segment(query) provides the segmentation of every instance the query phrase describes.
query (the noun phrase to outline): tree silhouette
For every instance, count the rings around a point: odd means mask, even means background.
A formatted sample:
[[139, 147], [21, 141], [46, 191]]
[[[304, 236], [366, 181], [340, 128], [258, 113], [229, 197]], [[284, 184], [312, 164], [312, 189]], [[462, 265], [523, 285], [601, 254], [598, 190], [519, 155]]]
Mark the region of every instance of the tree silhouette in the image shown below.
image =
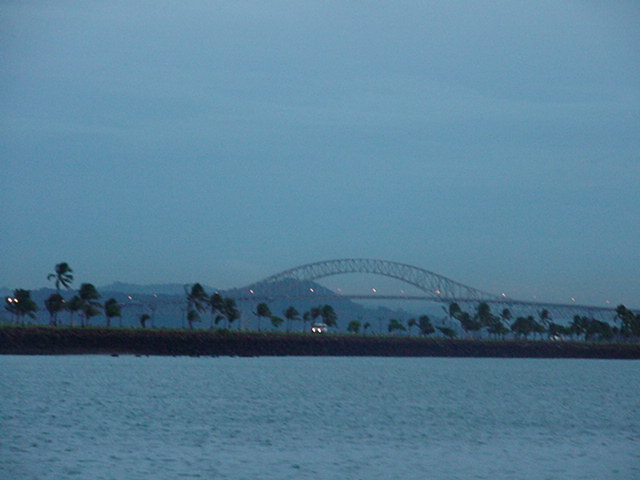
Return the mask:
[[277, 329], [278, 328], [284, 323], [284, 319], [278, 316], [274, 315], [271, 315], [269, 316], [272, 326]]
[[74, 325], [74, 317], [75, 313], [79, 312], [83, 307], [83, 301], [78, 295], [74, 295], [66, 304], [66, 308], [69, 313], [69, 324], [72, 328]]
[[323, 321], [327, 326], [331, 327], [335, 327], [337, 323], [337, 316], [332, 306], [330, 305], [324, 305], [321, 309], [320, 316], [322, 317]]
[[269, 307], [266, 303], [259, 303], [256, 308], [256, 312], [254, 312], [254, 314], [258, 319], [258, 331], [261, 331], [261, 318], [266, 317], [271, 317], [272, 314]]
[[110, 298], [105, 302], [104, 307], [104, 312], [106, 319], [106, 326], [109, 327], [111, 326], [111, 319], [115, 317], [122, 317], [121, 311], [121, 307], [115, 298]]
[[457, 317], [462, 327], [466, 333], [471, 332], [478, 332], [482, 328], [482, 324], [476, 319], [471, 317], [469, 313], [465, 311], [461, 311]]
[[145, 313], [144, 313], [139, 316], [139, 321], [141, 325], [142, 328], [146, 328], [146, 322], [150, 319], [150, 315]]
[[240, 317], [240, 313], [236, 306], [235, 300], [231, 298], [225, 298], [224, 305], [224, 315], [226, 319], [227, 323], [227, 328], [230, 328], [231, 324]]
[[389, 322], [387, 329], [389, 333], [391, 333], [395, 331], [406, 331], [406, 327], [397, 319], [391, 319]]
[[355, 334], [359, 333], [361, 325], [359, 321], [355, 320], [351, 321], [350, 321], [347, 327], [347, 331], [351, 333]]
[[543, 326], [547, 329], [551, 320], [551, 316], [549, 310], [545, 309], [543, 309], [538, 313], [539, 315], [540, 321]]
[[450, 339], [452, 339], [456, 337], [456, 333], [452, 328], [440, 326], [436, 328], [446, 337]]
[[102, 306], [97, 300], [100, 299], [100, 295], [94, 285], [89, 283], [83, 283], [80, 287], [78, 294], [81, 301], [80, 315], [83, 320], [82, 326], [88, 325], [90, 318], [99, 314]]
[[435, 329], [431, 322], [429, 317], [427, 315], [419, 316], [418, 323], [418, 327], [420, 331], [423, 336], [427, 336], [435, 332]]
[[57, 319], [58, 313], [65, 309], [65, 301], [63, 297], [58, 293], [53, 293], [44, 301], [44, 305], [50, 316], [50, 325], [54, 326], [58, 324], [58, 320]]
[[24, 317], [27, 316], [31, 318], [35, 318], [35, 313], [38, 309], [37, 305], [31, 298], [31, 294], [30, 290], [20, 289], [15, 289], [12, 297], [5, 298], [5, 309], [15, 316], [18, 324], [24, 324]]
[[49, 280], [54, 280], [57, 292], [58, 294], [60, 290], [60, 285], [69, 290], [70, 285], [73, 281], [73, 271], [66, 262], [63, 262], [55, 265], [55, 272], [48, 275], [47, 278]]
[[195, 283], [189, 289], [189, 285], [185, 285], [185, 291], [187, 303], [187, 321], [190, 329], [193, 329], [193, 323], [200, 321], [200, 313], [204, 312], [209, 301], [209, 298], [206, 292], [200, 283]]
[[198, 311], [192, 308], [192, 309], [188, 310], [187, 315], [187, 321], [189, 326], [189, 330], [194, 328], [194, 323], [199, 322], [201, 319], [199, 314]]
[[640, 314], [635, 314], [630, 310], [621, 304], [616, 307], [616, 318], [620, 320], [621, 325], [620, 332], [623, 336], [628, 338], [633, 337], [640, 337]]
[[211, 329], [215, 328], [214, 327], [214, 321], [216, 326], [221, 320], [225, 318], [224, 312], [225, 308], [225, 300], [219, 292], [215, 292], [210, 296], [209, 302], [211, 313], [212, 318]]
[[290, 330], [290, 322], [300, 320], [300, 315], [298, 311], [292, 306], [290, 306], [284, 313], [284, 315], [287, 320], [287, 332], [291, 331]]

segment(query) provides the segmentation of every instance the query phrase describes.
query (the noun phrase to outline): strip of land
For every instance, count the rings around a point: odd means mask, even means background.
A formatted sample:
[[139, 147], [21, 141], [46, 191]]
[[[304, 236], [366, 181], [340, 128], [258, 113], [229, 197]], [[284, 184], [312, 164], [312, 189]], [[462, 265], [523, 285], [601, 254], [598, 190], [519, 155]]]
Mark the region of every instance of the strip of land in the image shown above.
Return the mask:
[[384, 356], [407, 357], [464, 357], [565, 358], [640, 359], [640, 343], [597, 343], [554, 341], [470, 340], [456, 340], [409, 337], [343, 335], [259, 332], [243, 332], [223, 330], [201, 331], [110, 328], [29, 327], [0, 326], [0, 354], [49, 355], [74, 354], [109, 354], [215, 356]]

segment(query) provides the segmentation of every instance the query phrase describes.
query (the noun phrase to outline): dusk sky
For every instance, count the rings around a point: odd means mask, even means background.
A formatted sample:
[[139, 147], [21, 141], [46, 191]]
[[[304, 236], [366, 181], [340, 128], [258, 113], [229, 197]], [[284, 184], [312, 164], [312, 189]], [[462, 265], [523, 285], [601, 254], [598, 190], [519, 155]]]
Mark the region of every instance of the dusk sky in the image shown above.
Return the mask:
[[55, 264], [66, 260], [74, 270], [77, 282], [185, 283], [197, 281], [220, 288], [239, 287], [297, 265], [334, 258], [359, 257], [388, 259], [428, 269], [473, 287], [518, 298], [605, 305], [605, 301], [640, 307], [640, 1], [364, 1], [126, 1], [50, 2], [6, 0], [0, 3], [0, 205], [0, 287], [41, 288]]

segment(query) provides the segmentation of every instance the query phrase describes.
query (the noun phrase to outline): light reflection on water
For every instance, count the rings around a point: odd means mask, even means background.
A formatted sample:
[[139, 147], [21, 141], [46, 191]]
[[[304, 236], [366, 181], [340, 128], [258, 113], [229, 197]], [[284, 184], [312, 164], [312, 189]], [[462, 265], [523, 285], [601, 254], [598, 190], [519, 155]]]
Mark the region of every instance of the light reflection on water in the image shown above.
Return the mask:
[[0, 477], [28, 479], [162, 479], [185, 478], [366, 479], [416, 478], [445, 479], [640, 479], [639, 361], [516, 359], [272, 357], [254, 358], [205, 358], [76, 356], [30, 357], [0, 356]]

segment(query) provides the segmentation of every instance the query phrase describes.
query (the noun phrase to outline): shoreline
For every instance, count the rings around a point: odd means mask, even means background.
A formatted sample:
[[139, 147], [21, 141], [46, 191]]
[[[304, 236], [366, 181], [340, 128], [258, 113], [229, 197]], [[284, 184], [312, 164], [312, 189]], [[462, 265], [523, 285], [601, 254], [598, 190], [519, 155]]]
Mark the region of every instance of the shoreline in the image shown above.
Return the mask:
[[122, 354], [170, 356], [380, 356], [407, 357], [484, 357], [507, 358], [582, 358], [605, 359], [640, 359], [640, 343], [612, 343], [564, 341], [520, 340], [472, 340], [411, 337], [374, 336], [331, 334], [316, 335], [297, 332], [290, 333], [276, 332], [254, 332], [219, 330], [179, 330], [82, 327], [2, 326], [0, 330], [0, 355], [37, 355]]

